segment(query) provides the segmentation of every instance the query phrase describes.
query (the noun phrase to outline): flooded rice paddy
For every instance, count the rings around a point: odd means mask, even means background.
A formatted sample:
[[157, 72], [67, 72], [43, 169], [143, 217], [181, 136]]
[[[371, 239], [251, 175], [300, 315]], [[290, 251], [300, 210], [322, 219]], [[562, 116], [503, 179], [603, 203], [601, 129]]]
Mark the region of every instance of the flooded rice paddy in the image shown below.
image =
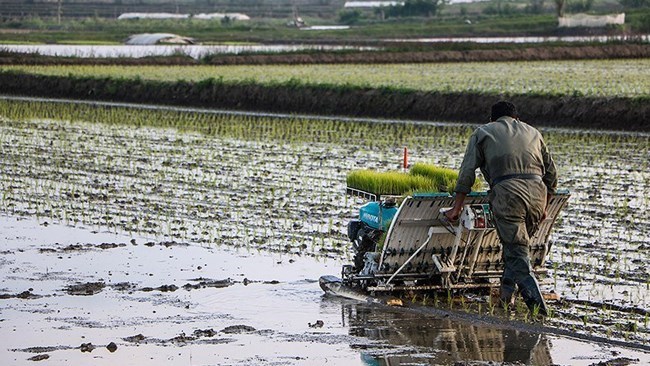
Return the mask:
[[309, 44], [295, 45], [272, 45], [250, 44], [224, 45], [56, 45], [52, 44], [44, 45], [30, 45], [0, 44], [0, 51], [41, 55], [45, 56], [91, 58], [137, 58], [163, 56], [186, 56], [196, 59], [200, 59], [208, 56], [226, 54], [230, 55], [246, 53], [276, 53], [306, 51], [341, 51], [347, 50], [364, 51], [375, 50], [379, 48], [373, 47], [342, 46], [330, 45], [313, 45]]
[[[457, 169], [472, 126], [347, 121], [144, 110], [129, 108], [3, 101], [0, 115], [0, 197], [2, 248], [0, 295], [0, 333], [8, 342], [0, 350], [4, 358], [20, 363], [44, 353], [53, 364], [90, 359], [102, 365], [134, 359], [143, 364], [322, 364], [446, 364], [456, 361], [521, 362], [531, 364], [592, 364], [621, 356], [643, 363], [649, 359], [650, 258], [649, 135], [553, 130], [542, 130], [560, 170], [560, 185], [572, 192], [572, 198], [554, 232], [546, 288], [555, 290], [564, 299], [551, 305], [554, 315], [542, 325], [513, 319], [514, 328], [480, 320], [493, 314], [477, 314], [476, 320], [405, 309], [382, 308], [323, 296], [316, 281], [321, 274], [336, 274], [352, 253], [345, 236], [345, 225], [363, 202], [344, 196], [346, 172], [357, 168], [398, 169], [404, 145], [409, 147], [412, 162], [425, 161]], [[107, 347], [112, 341], [117, 348], [113, 353]]]
[[325, 260], [179, 242], [157, 242], [145, 237], [92, 231], [88, 228], [46, 223], [42, 220], [0, 216], [3, 258], [0, 267], [2, 292], [21, 292], [20, 296], [0, 299], [0, 356], [7, 365], [43, 364], [146, 365], [441, 365], [462, 361], [546, 365], [589, 365], [608, 360], [633, 360], [636, 365], [648, 355], [637, 349], [575, 339], [568, 337], [494, 326], [484, 323], [381, 307], [323, 295], [316, 281], [322, 273], [334, 272], [343, 263], [338, 260]]

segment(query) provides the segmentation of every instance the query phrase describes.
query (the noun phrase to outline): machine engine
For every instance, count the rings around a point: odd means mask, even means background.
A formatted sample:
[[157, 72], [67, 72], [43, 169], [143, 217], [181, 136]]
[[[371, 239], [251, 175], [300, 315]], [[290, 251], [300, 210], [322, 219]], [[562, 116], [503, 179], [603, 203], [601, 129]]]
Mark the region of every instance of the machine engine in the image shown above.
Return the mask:
[[351, 241], [355, 252], [354, 259], [354, 272], [368, 275], [374, 273], [377, 265], [375, 252], [378, 244], [383, 235], [388, 229], [393, 218], [397, 212], [396, 204], [394, 200], [389, 199], [384, 201], [367, 203], [360, 208], [359, 219], [351, 220], [348, 224], [348, 237]]

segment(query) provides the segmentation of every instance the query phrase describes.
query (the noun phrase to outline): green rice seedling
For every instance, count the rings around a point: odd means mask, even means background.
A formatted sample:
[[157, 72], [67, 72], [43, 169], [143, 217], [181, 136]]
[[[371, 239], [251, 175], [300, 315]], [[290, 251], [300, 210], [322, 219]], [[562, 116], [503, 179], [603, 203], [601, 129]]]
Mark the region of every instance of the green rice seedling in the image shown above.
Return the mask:
[[[439, 167], [431, 164], [417, 163], [411, 167], [408, 174], [394, 171], [388, 172], [379, 172], [372, 170], [358, 170], [348, 173], [346, 180], [348, 187], [357, 189], [381, 195], [400, 195], [411, 194], [417, 192], [451, 192], [455, 186], [458, 174], [455, 170]], [[482, 187], [482, 183], [477, 180], [472, 188], [477, 191]]]
[[[515, 308], [514, 310], [518, 313], [528, 313], [528, 308], [524, 302], [519, 299], [518, 298], [516, 302], [515, 300]], [[505, 304], [505, 306], [508, 306], [508, 304]]]
[[412, 292], [410, 295], [410, 302], [412, 303], [416, 303], [417, 301], [417, 296], [418, 296], [416, 292]]
[[[584, 60], [516, 62], [462, 63], [432, 63], [369, 65], [350, 64], [330, 65], [239, 65], [214, 67], [207, 65], [189, 67], [161, 66], [56, 65], [46, 66], [4, 65], [2, 69], [36, 74], [83, 77], [107, 78], [116, 89], [127, 80], [158, 81], [177, 82], [181, 80], [196, 83], [198, 87], [207, 88], [207, 85], [237, 85], [256, 84], [297, 88], [316, 85], [324, 90], [345, 90], [370, 87], [390, 92], [420, 90], [424, 91], [493, 93], [566, 96], [647, 96], [650, 71], [648, 59], [625, 60]], [[498, 77], [507, 73], [508, 80]]]
[[551, 307], [550, 306], [547, 310], [547, 318], [551, 319], [552, 318], [555, 316], [555, 312], [553, 308]]
[[540, 313], [540, 306], [538, 305], [534, 305], [531, 314], [531, 319], [533, 320], [537, 319]]
[[[409, 170], [410, 175], [423, 176], [433, 181], [434, 186], [438, 192], [452, 192], [456, 184], [458, 177], [458, 171], [451, 169], [437, 166], [432, 164], [420, 163], [415, 163]], [[474, 183], [472, 188], [476, 191], [480, 190], [483, 184], [477, 179]]]
[[461, 305], [464, 311], [467, 312], [469, 308], [469, 304], [465, 301], [465, 296], [461, 296]]
[[432, 181], [422, 176], [413, 176], [406, 173], [396, 172], [379, 172], [372, 170], [359, 170], [348, 173], [346, 180], [348, 187], [357, 189], [381, 195], [401, 195], [410, 191], [431, 191], [435, 189]]

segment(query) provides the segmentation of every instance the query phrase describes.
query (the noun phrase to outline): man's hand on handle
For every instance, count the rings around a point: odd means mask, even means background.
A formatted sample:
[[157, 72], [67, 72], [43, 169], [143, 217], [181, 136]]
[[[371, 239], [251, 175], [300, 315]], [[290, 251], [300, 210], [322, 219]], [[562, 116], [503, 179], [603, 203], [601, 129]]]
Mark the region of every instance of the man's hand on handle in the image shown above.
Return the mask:
[[461, 193], [457, 192], [455, 196], [454, 206], [444, 214], [446, 218], [449, 222], [454, 223], [458, 221], [465, 199], [467, 195], [466, 193]]
[[445, 212], [444, 214], [447, 220], [451, 223], [455, 223], [457, 222], [459, 218], [460, 212], [452, 208]]

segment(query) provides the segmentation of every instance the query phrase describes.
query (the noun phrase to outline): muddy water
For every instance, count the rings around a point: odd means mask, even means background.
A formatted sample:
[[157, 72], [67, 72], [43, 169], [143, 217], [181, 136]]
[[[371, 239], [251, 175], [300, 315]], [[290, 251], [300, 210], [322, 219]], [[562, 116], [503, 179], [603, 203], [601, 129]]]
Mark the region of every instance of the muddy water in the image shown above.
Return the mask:
[[[43, 220], [0, 216], [0, 230], [2, 234], [1, 293], [18, 294], [29, 291], [30, 297], [0, 299], [0, 358], [11, 364], [28, 364], [30, 358], [46, 355], [43, 364], [148, 365], [170, 364], [267, 365], [299, 365], [314, 364], [347, 365], [448, 364], [459, 360], [584, 365], [620, 357], [640, 360], [648, 356], [643, 352], [556, 336], [493, 327], [413, 312], [404, 309], [375, 306], [323, 295], [317, 283], [318, 275], [338, 271], [341, 261], [227, 249], [180, 242], [158, 242], [142, 237], [123, 235], [55, 224], [45, 225]], [[89, 292], [72, 292], [74, 286]], [[113, 342], [113, 352], [106, 347]]]
[[[358, 168], [394, 169], [400, 164], [402, 147], [409, 146], [413, 159], [457, 168], [470, 130], [467, 126], [309, 119], [304, 117], [209, 116], [210, 133], [200, 128], [205, 113], [189, 113], [196, 128], [177, 129], [153, 127], [157, 121], [144, 121], [140, 127], [97, 117], [94, 109], [80, 105], [82, 119], [75, 122], [35, 118], [24, 120], [0, 119], [0, 210], [11, 218], [0, 232], [6, 239], [0, 266], [3, 282], [0, 286], [0, 327], [9, 345], [1, 351], [17, 363], [46, 352], [56, 362], [80, 356], [82, 344], [102, 345], [92, 352], [93, 357], [122, 357], [103, 348], [111, 342], [142, 362], [159, 362], [164, 358], [180, 363], [215, 364], [361, 362], [364, 356], [388, 362], [402, 358], [418, 363], [446, 363], [451, 360], [504, 360], [507, 354], [529, 354], [527, 362], [545, 352], [523, 345], [512, 351], [512, 345], [533, 343], [519, 334], [525, 329], [543, 345], [546, 341], [554, 363], [588, 364], [632, 350], [633, 359], [647, 360], [648, 332], [650, 234], [648, 190], [650, 186], [650, 135], [552, 130], [543, 131], [559, 165], [562, 186], [572, 191], [572, 199], [553, 236], [546, 289], [558, 292], [564, 300], [551, 304], [555, 314], [541, 327], [518, 326], [513, 329], [499, 324], [424, 312], [431, 320], [414, 322], [408, 317], [423, 313], [391, 309], [377, 310], [367, 305], [325, 298], [315, 282], [320, 274], [337, 274], [350, 255], [344, 226], [364, 201], [344, 197], [345, 173]], [[117, 108], [109, 112], [118, 119], [143, 117]], [[591, 347], [562, 337], [570, 335], [601, 342]], [[15, 217], [37, 218], [21, 228]]]

